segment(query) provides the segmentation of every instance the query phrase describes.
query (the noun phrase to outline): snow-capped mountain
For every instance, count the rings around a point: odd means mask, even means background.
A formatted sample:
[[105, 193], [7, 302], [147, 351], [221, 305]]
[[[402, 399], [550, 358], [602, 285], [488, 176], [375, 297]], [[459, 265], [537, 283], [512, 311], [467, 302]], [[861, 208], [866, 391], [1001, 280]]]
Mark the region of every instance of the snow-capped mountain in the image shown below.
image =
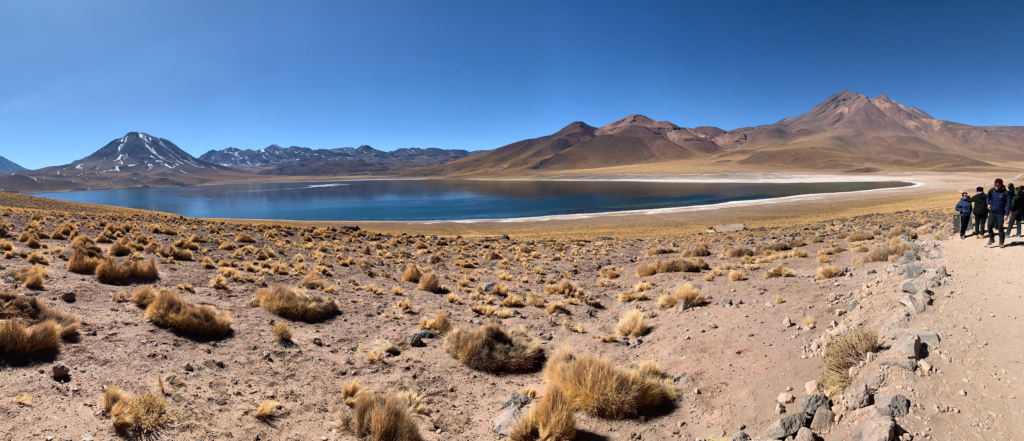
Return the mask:
[[69, 175], [77, 171], [97, 171], [101, 173], [115, 173], [157, 170], [158, 171], [177, 171], [183, 173], [222, 168], [214, 164], [210, 164], [195, 158], [182, 150], [169, 140], [138, 132], [130, 132], [124, 136], [114, 140], [87, 157], [73, 162], [64, 168]]
[[15, 172], [27, 170], [25, 168], [1, 156], [0, 157], [0, 172]]
[[317, 161], [353, 161], [392, 168], [396, 167], [403, 168], [438, 165], [465, 157], [475, 153], [464, 150], [449, 150], [433, 148], [404, 148], [389, 152], [377, 150], [369, 146], [365, 145], [356, 148], [350, 147], [331, 149], [313, 149], [294, 146], [285, 148], [277, 145], [271, 145], [265, 148], [256, 150], [247, 149], [243, 150], [232, 147], [220, 150], [211, 150], [200, 156], [199, 160], [227, 167], [242, 169], [261, 168], [285, 165], [292, 163], [302, 163], [308, 166]]

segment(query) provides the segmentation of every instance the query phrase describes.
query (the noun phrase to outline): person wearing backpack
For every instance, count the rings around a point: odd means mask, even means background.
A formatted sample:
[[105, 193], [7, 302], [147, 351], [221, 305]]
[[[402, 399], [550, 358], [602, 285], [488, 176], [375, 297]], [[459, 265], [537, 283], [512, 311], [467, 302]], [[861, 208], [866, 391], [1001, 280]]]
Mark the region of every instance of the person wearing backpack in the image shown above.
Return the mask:
[[1010, 237], [1021, 237], [1021, 224], [1024, 219], [1024, 191], [1018, 187], [1018, 190], [1011, 199], [1009, 224], [1007, 228], [1008, 234], [1012, 229], [1016, 223], [1017, 230], [1016, 234]]
[[976, 194], [967, 200], [972, 203], [975, 223], [973, 236], [977, 238], [983, 238], [985, 229], [986, 221], [988, 216], [987, 199], [983, 187], [980, 186], [976, 188]]
[[968, 226], [972, 212], [972, 207], [969, 201], [969, 196], [967, 192], [963, 192], [962, 197], [955, 207], [956, 211], [960, 213], [960, 236], [961, 240], [965, 239], [966, 229]]
[[1005, 231], [1004, 224], [1009, 216], [1011, 199], [1009, 193], [1003, 185], [1002, 179], [996, 179], [994, 183], [994, 188], [990, 189], [987, 196], [989, 215], [987, 225], [989, 236], [988, 245], [993, 245], [995, 237], [993, 229], [998, 229], [999, 237], [999, 248], [1005, 248]]

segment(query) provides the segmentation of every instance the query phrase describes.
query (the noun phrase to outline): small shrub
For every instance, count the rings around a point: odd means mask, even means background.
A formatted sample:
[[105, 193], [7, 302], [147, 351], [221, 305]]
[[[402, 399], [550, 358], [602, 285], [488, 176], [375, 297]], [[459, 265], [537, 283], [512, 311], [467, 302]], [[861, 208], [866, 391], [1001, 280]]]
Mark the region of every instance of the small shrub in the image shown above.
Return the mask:
[[290, 289], [281, 285], [276, 285], [270, 288], [260, 289], [257, 293], [256, 304], [265, 309], [284, 318], [309, 322], [316, 322], [333, 316], [340, 311], [338, 303], [334, 300], [320, 296], [313, 296]]
[[439, 281], [438, 277], [434, 271], [430, 271], [420, 277], [419, 282], [417, 288], [422, 291], [430, 292], [435, 293], [440, 291]]
[[685, 309], [705, 305], [707, 301], [700, 291], [695, 289], [690, 283], [680, 286], [674, 294], [664, 294], [658, 298], [658, 305], [662, 308], [673, 308], [678, 307], [681, 301]]
[[781, 263], [774, 268], [766, 272], [765, 275], [766, 278], [789, 277], [793, 277], [794, 275], [791, 270], [785, 267]]
[[506, 332], [497, 322], [491, 322], [474, 330], [453, 329], [445, 338], [445, 348], [449, 355], [473, 369], [491, 373], [508, 372], [525, 372], [536, 368], [543, 357], [543, 353], [540, 343], [521, 328]]
[[282, 406], [279, 402], [272, 400], [264, 400], [257, 408], [252, 415], [256, 418], [265, 421], [275, 418], [274, 412]]
[[159, 272], [155, 260], [151, 259], [145, 263], [134, 261], [122, 264], [112, 257], [107, 257], [97, 266], [95, 272], [100, 283], [123, 283], [130, 279], [149, 280], [155, 279], [159, 276]]
[[825, 390], [832, 394], [840, 393], [851, 384], [852, 380], [850, 376], [849, 369], [862, 361], [867, 353], [876, 351], [878, 347], [878, 335], [872, 331], [862, 328], [854, 328], [840, 334], [826, 345], [822, 359], [822, 372], [818, 381]]
[[729, 274], [729, 279], [732, 281], [739, 281], [746, 280], [746, 276], [742, 271], [736, 270], [731, 270]]
[[438, 335], [442, 336], [448, 333], [451, 329], [450, 312], [443, 310], [438, 310], [433, 319], [425, 317], [421, 318], [419, 329], [424, 330], [429, 330]]
[[619, 320], [615, 329], [617, 335], [622, 336], [631, 336], [635, 337], [645, 335], [650, 329], [646, 323], [645, 314], [640, 310], [634, 309], [624, 314]]
[[415, 283], [419, 282], [422, 275], [421, 273], [415, 264], [409, 264], [403, 273], [402, 278], [405, 281]]
[[283, 322], [278, 322], [273, 325], [271, 329], [272, 333], [275, 337], [281, 343], [290, 343], [292, 340], [292, 333], [287, 324]]
[[614, 366], [605, 359], [589, 353], [576, 358], [568, 348], [562, 348], [548, 363], [544, 371], [544, 377], [548, 385], [562, 390], [570, 406], [592, 416], [611, 419], [621, 419], [635, 416], [651, 411], [664, 403], [675, 399], [677, 391], [671, 383], [671, 379], [665, 378], [653, 362], [646, 363], [635, 369], [625, 369]]
[[188, 303], [173, 291], [161, 290], [147, 308], [145, 316], [155, 324], [173, 328], [187, 334], [213, 337], [222, 336], [230, 331], [231, 320], [229, 314], [225, 311], [218, 311], [207, 305], [196, 305]]
[[355, 399], [351, 414], [346, 415], [342, 426], [348, 429], [357, 439], [377, 441], [421, 441], [422, 439], [415, 424], [410, 416], [407, 402], [394, 396], [385, 396], [378, 393], [369, 392], [359, 394]]
[[130, 432], [139, 435], [149, 434], [154, 432], [172, 421], [172, 416], [168, 413], [166, 401], [155, 393], [147, 392], [138, 397], [133, 397], [128, 393], [114, 386], [110, 386], [104, 394], [104, 405], [113, 421], [114, 426], [120, 430]]
[[309, 273], [300, 281], [299, 286], [304, 288], [311, 289], [323, 289], [325, 286], [325, 282], [323, 278], [317, 273]]
[[575, 439], [576, 433], [574, 407], [559, 387], [549, 386], [544, 396], [523, 413], [523, 416], [512, 425], [509, 430], [509, 440], [514, 441], [570, 441]]
[[832, 278], [840, 275], [843, 273], [843, 269], [837, 266], [831, 265], [826, 266], [817, 268], [817, 273], [814, 278], [814, 280], [822, 280]]

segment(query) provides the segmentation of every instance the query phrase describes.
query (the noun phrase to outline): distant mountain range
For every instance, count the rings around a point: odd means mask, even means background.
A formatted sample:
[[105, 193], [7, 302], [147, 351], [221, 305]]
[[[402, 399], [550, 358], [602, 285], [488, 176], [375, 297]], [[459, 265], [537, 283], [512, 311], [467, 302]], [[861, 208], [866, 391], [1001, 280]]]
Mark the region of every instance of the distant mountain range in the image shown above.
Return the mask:
[[983, 167], [992, 167], [992, 163], [1024, 160], [1024, 126], [973, 126], [935, 119], [919, 109], [906, 107], [881, 94], [874, 99], [849, 91], [841, 91], [801, 116], [784, 119], [774, 124], [726, 131], [715, 127], [688, 128], [634, 114], [599, 128], [577, 121], [551, 135], [521, 141], [438, 166], [414, 170], [410, 174], [428, 176], [455, 176], [555, 172], [653, 164], [677, 164], [681, 173], [694, 164], [713, 163], [721, 167], [778, 170], [810, 170], [840, 172], [866, 172], [890, 169], [962, 170]]
[[935, 119], [920, 109], [904, 106], [883, 95], [873, 98], [843, 90], [803, 114], [763, 126], [726, 130], [708, 126], [689, 128], [635, 114], [598, 128], [576, 121], [553, 134], [516, 142], [484, 152], [410, 148], [384, 152], [365, 145], [355, 148], [318, 149], [272, 146], [257, 150], [226, 149], [209, 151], [197, 159], [167, 140], [136, 131], [114, 140], [88, 156], [66, 165], [28, 171], [0, 157], [0, 190], [29, 191], [196, 185], [205, 183], [260, 180], [260, 176], [403, 176], [407, 177], [504, 176], [523, 177], [548, 173], [644, 173], [656, 169], [667, 174], [730, 170], [848, 172], [860, 173], [887, 170], [921, 170], [954, 171], [988, 170], [1010, 162], [1024, 161], [1024, 126], [974, 126]]
[[27, 170], [25, 168], [1, 156], [0, 157], [0, 172], [15, 172]]
[[434, 148], [403, 148], [388, 152], [377, 150], [367, 145], [330, 149], [313, 149], [295, 146], [284, 148], [277, 145], [271, 145], [265, 148], [256, 150], [247, 149], [243, 150], [231, 147], [221, 150], [211, 150], [200, 156], [199, 160], [232, 168], [251, 171], [264, 175], [294, 175], [315, 176], [352, 175], [396, 172], [418, 167], [427, 167], [441, 164], [466, 157], [474, 153], [464, 150], [449, 150]]

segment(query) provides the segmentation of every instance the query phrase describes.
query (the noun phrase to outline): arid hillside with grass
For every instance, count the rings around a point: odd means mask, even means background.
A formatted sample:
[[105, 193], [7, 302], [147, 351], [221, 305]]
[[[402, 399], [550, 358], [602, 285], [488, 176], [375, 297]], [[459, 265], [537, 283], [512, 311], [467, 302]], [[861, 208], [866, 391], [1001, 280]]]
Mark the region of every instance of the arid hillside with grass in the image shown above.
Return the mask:
[[946, 263], [945, 249], [981, 241], [952, 242], [946, 211], [914, 210], [868, 214], [728, 233], [691, 232], [643, 238], [612, 235], [570, 239], [382, 233], [357, 226], [299, 226], [216, 221], [2, 194], [0, 201], [0, 272], [4, 282], [0, 303], [0, 440], [158, 437], [167, 439], [398, 440], [502, 439], [527, 440], [742, 439], [817, 439], [972, 439], [951, 430], [996, 440], [1018, 417], [1003, 410], [970, 394], [1015, 376], [996, 370], [993, 378], [972, 378], [966, 395], [945, 393], [942, 381], [960, 384], [961, 358], [988, 363], [949, 335], [965, 336], [931, 311], [961, 300], [965, 275]]
[[658, 165], [682, 174], [709, 171], [808, 171], [839, 173], [870, 173], [882, 171], [981, 171], [1024, 161], [1024, 127], [994, 126], [979, 127], [936, 119], [916, 108], [904, 106], [883, 95], [871, 98], [849, 91], [841, 91], [804, 114], [762, 126], [725, 130], [714, 127], [685, 128], [666, 121], [656, 121], [641, 115], [632, 115], [597, 129], [578, 121], [552, 135], [518, 142], [435, 167], [407, 172], [410, 176], [485, 176], [495, 174], [506, 176], [547, 175], [585, 170], [591, 174], [613, 174], [616, 167]]

